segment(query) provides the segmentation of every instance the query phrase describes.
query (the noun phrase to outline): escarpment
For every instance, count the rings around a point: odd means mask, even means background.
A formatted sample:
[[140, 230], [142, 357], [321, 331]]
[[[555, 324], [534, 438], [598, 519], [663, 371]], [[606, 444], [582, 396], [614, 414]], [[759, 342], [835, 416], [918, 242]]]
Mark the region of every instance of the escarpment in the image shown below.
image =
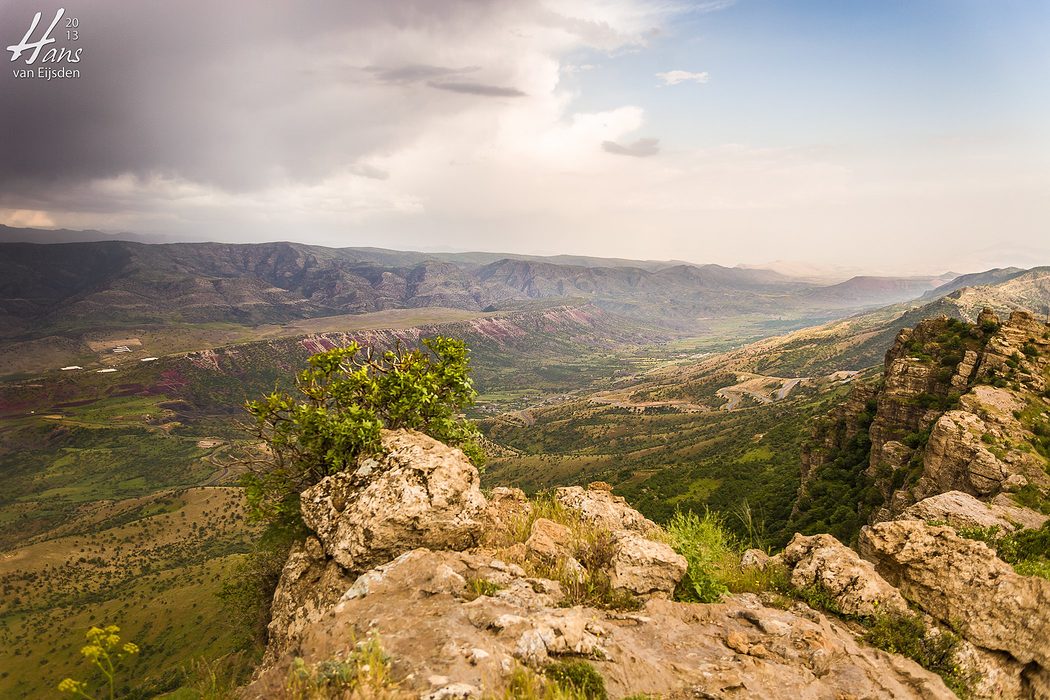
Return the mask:
[[833, 513], [815, 512], [812, 493], [819, 488], [847, 498], [841, 509], [861, 514], [835, 534], [853, 538], [861, 525], [900, 517], [925, 499], [952, 492], [970, 495], [996, 509], [1010, 522], [1037, 527], [1046, 519], [1039, 511], [1050, 490], [1050, 397], [1050, 327], [1019, 310], [1003, 322], [987, 309], [974, 325], [946, 318], [923, 321], [913, 329], [903, 329], [886, 355], [883, 379], [878, 386], [857, 386], [848, 401], [815, 429], [802, 457], [802, 484], [795, 510], [795, 522], [814, 531], [837, 524]]
[[[974, 325], [943, 318], [924, 321], [915, 328], [902, 330], [886, 356], [882, 383], [855, 387], [849, 399], [815, 428], [802, 456], [802, 484], [792, 521], [807, 534], [829, 531], [852, 543], [882, 579], [934, 627], [961, 636], [960, 657], [977, 679], [971, 693], [977, 697], [1050, 697], [1050, 604], [1050, 523], [1050, 327], [1019, 310], [1003, 321], [986, 309]], [[793, 577], [809, 576], [846, 611], [879, 590], [844, 556], [825, 542], [817, 550], [813, 538], [798, 535], [782, 556], [794, 566]]]

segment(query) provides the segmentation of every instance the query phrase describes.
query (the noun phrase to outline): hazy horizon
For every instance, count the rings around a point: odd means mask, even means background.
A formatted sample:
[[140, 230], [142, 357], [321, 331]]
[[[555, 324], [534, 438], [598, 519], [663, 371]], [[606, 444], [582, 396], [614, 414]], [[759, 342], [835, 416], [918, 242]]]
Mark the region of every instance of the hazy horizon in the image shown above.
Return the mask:
[[[60, 7], [79, 20], [76, 44], [58, 29], [56, 46], [83, 49], [76, 79], [41, 80], [5, 73], [1, 116], [0, 223], [18, 227], [93, 229], [164, 239], [251, 242], [286, 240], [330, 246], [588, 256], [760, 266], [783, 260], [873, 274], [935, 274], [1050, 263], [1050, 95], [1042, 87], [1050, 56], [1044, 37], [1050, 6], [948, 1], [898, 5], [768, 1], [520, 0], [317, 3], [306, 8], [288, 2], [157, 5], [99, 1], [86, 8], [16, 0], [0, 6], [0, 46], [18, 45], [38, 10], [46, 26]], [[9, 68], [24, 68], [28, 58], [11, 50]]]

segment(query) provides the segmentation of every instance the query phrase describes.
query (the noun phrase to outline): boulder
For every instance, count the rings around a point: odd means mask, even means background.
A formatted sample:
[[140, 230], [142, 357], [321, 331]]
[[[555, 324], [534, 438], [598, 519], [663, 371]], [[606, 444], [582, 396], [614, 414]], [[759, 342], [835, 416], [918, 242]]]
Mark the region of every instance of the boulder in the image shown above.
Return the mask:
[[571, 531], [568, 527], [544, 518], [537, 518], [532, 526], [529, 537], [525, 543], [526, 552], [528, 557], [552, 565], [573, 555], [572, 546], [573, 536]]
[[1045, 670], [1050, 666], [1050, 580], [1019, 575], [984, 543], [962, 538], [950, 527], [932, 526], [920, 521], [891, 521], [864, 528], [860, 533], [859, 547], [861, 552], [887, 580], [897, 586], [905, 597], [934, 618], [960, 632], [968, 640], [982, 649], [1005, 652], [1022, 664], [1035, 664]]
[[631, 507], [623, 498], [615, 495], [600, 482], [595, 482], [591, 488], [585, 489], [578, 486], [557, 488], [554, 493], [554, 499], [564, 507], [578, 512], [583, 521], [608, 531], [625, 530], [645, 535], [660, 530], [656, 524]]
[[742, 554], [740, 563], [742, 568], [754, 568], [760, 570], [765, 570], [770, 564], [772, 558], [764, 551], [756, 548], [752, 548], [747, 550]]
[[685, 575], [687, 567], [687, 560], [666, 544], [645, 538], [627, 531], [620, 531], [616, 534], [616, 550], [609, 567], [610, 582], [615, 589], [642, 596], [655, 595], [669, 596]]
[[909, 607], [900, 592], [879, 575], [872, 564], [862, 559], [853, 551], [828, 534], [805, 536], [797, 533], [782, 554], [783, 562], [792, 570], [791, 583], [798, 588], [819, 587], [834, 599], [843, 613], [853, 615], [868, 616], [880, 613], [906, 613]]
[[328, 476], [302, 494], [301, 507], [304, 522], [316, 535], [325, 553], [347, 571], [360, 572], [394, 558], [405, 551], [418, 547], [453, 550], [463, 550], [475, 544], [480, 534], [486, 501], [480, 491], [478, 471], [459, 449], [449, 447], [420, 432], [402, 431], [384, 431], [382, 439], [385, 455], [362, 460], [355, 471]]
[[991, 499], [990, 505], [996, 513], [1023, 529], [1040, 529], [1050, 517], [1030, 508], [1019, 505], [1008, 494], [1002, 493]]
[[987, 504], [966, 493], [958, 491], [949, 491], [922, 500], [906, 509], [897, 519], [906, 520], [938, 521], [959, 528], [985, 528], [998, 527], [1007, 533], [1015, 528], [1010, 521]]

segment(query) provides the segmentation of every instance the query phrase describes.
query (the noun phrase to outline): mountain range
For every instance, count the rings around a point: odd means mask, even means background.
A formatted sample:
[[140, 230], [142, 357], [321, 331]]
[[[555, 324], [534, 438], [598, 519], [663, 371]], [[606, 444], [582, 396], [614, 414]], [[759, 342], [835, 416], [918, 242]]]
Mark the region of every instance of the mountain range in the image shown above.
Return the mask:
[[141, 324], [233, 322], [250, 325], [398, 308], [443, 307], [475, 311], [506, 310], [538, 300], [586, 300], [604, 309], [658, 326], [689, 332], [705, 329], [712, 320], [756, 314], [799, 321], [798, 327], [866, 308], [912, 299], [951, 281], [942, 277], [858, 277], [833, 285], [821, 285], [767, 270], [667, 262], [661, 263], [563, 256], [544, 258], [487, 254], [428, 254], [367, 248], [329, 248], [292, 243], [231, 244], [213, 243], [149, 244], [115, 240], [78, 243], [0, 243], [0, 320], [4, 336], [30, 338], [70, 329], [118, 328]]

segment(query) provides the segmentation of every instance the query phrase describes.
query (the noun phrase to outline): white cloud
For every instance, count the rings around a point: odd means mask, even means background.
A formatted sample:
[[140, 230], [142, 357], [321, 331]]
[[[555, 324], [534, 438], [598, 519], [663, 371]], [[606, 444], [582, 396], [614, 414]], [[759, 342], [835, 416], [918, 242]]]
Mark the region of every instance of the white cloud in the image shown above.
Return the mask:
[[[0, 188], [0, 222], [243, 241], [287, 239], [334, 245], [477, 249], [530, 253], [590, 253], [642, 258], [675, 258], [728, 263], [786, 258], [843, 263], [852, 254], [863, 264], [899, 260], [901, 249], [917, 260], [944, 260], [946, 247], [980, 249], [985, 231], [1003, 232], [1003, 240], [1044, 240], [1050, 170], [1040, 152], [964, 140], [926, 149], [910, 143], [895, 152], [868, 141], [839, 148], [763, 148], [760, 143], [713, 146], [701, 114], [678, 129], [648, 114], [646, 103], [577, 93], [609, 79], [600, 55], [644, 47], [684, 3], [636, 0], [410, 0], [353, 0], [351, 20], [310, 35], [310, 49], [281, 22], [255, 28], [264, 34], [221, 52], [209, 36], [200, 39], [202, 59], [192, 64], [180, 40], [155, 48], [180, 67], [170, 79], [127, 88], [137, 101], [99, 100], [105, 108], [80, 142], [90, 146], [81, 159], [59, 153], [61, 169], [120, 151], [87, 174], [55, 171], [59, 183], [30, 187], [28, 178]], [[705, 81], [708, 73], [674, 70], [656, 74], [663, 86]], [[169, 5], [99, 0], [118, 14]], [[603, 68], [567, 81], [566, 73], [597, 64]], [[65, 104], [74, 129], [85, 113]], [[122, 115], [132, 124], [110, 132], [111, 121]], [[0, 114], [24, 103], [14, 99], [0, 101]], [[212, 25], [223, 43], [231, 40], [218, 19]], [[881, 244], [859, 248], [847, 243], [866, 237]], [[172, 21], [192, 15], [181, 3]]]
[[709, 73], [705, 71], [701, 72], [693, 72], [681, 70], [673, 70], [669, 71], [655, 74], [662, 82], [664, 86], [670, 86], [685, 82], [707, 83], [709, 79]]

